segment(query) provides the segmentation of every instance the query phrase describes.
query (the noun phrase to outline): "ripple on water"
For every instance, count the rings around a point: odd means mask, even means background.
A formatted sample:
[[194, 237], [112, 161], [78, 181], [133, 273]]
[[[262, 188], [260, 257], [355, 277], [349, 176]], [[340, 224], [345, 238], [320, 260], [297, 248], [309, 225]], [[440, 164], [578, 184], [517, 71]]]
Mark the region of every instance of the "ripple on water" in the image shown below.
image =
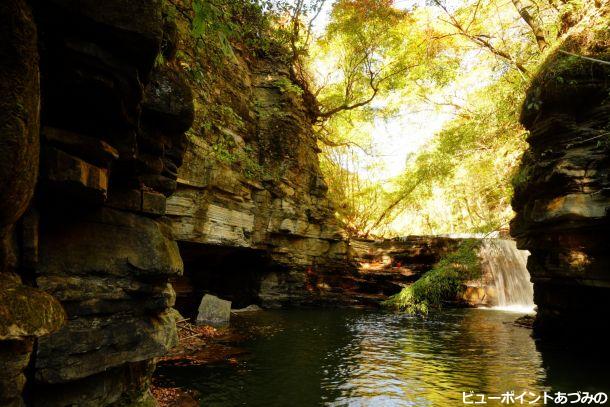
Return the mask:
[[265, 333], [261, 335], [245, 335], [248, 339], [238, 345], [251, 353], [236, 366], [219, 365], [195, 368], [188, 372], [163, 372], [167, 376], [174, 376], [178, 385], [197, 388], [204, 397], [202, 404], [208, 406], [230, 406], [237, 405], [260, 406], [462, 406], [462, 392], [470, 390], [487, 394], [528, 390], [539, 392], [550, 389], [540, 355], [528, 330], [510, 324], [516, 317], [514, 313], [469, 309], [465, 310], [451, 310], [422, 319], [399, 314], [349, 310], [267, 311], [251, 315], [240, 323], [240, 329]]

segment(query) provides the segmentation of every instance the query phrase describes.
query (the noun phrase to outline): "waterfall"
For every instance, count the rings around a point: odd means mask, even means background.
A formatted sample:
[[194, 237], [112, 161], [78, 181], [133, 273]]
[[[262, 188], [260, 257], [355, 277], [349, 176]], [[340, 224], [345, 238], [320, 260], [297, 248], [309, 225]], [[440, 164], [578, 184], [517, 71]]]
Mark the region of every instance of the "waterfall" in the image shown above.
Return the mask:
[[481, 256], [483, 260], [483, 267], [491, 274], [497, 295], [497, 307], [501, 309], [509, 309], [532, 312], [534, 307], [533, 296], [533, 285], [530, 281], [530, 277], [526, 265], [529, 252], [527, 251], [518, 250], [514, 241], [502, 239], [483, 239], [481, 250]]

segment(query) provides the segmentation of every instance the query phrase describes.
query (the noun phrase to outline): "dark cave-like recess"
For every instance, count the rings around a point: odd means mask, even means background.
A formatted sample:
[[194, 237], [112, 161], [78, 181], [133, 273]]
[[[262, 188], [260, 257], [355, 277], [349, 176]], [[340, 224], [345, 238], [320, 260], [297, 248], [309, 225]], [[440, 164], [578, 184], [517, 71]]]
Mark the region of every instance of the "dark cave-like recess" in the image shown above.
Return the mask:
[[260, 304], [259, 293], [261, 277], [264, 271], [270, 269], [270, 259], [266, 251], [247, 248], [231, 247], [185, 242], [179, 242], [179, 248], [184, 264], [184, 275], [176, 277], [171, 281], [176, 293], [176, 307], [184, 317], [196, 317], [199, 304], [203, 295], [207, 293], [215, 295], [226, 300], [232, 301], [232, 308], [241, 308], [253, 304]]

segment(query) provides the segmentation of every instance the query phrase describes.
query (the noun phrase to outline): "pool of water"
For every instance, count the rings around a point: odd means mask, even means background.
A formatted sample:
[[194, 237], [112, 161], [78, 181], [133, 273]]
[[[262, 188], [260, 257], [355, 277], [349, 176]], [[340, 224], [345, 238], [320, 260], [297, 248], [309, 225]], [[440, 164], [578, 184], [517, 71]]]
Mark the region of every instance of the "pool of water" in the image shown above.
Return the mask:
[[[425, 319], [381, 311], [341, 310], [303, 310], [267, 311], [234, 317], [232, 328], [247, 334], [237, 345], [247, 352], [233, 364], [223, 363], [204, 366], [160, 366], [161, 374], [172, 379], [179, 386], [195, 389], [201, 394], [203, 406], [458, 406], [463, 405], [463, 391], [496, 396], [509, 391], [543, 394], [543, 392], [610, 391], [610, 376], [606, 364], [596, 365], [595, 358], [578, 357], [559, 348], [542, 352], [538, 350], [530, 330], [511, 324], [520, 314], [495, 310], [461, 309], [434, 314]], [[488, 405], [503, 405], [498, 401], [488, 400]]]

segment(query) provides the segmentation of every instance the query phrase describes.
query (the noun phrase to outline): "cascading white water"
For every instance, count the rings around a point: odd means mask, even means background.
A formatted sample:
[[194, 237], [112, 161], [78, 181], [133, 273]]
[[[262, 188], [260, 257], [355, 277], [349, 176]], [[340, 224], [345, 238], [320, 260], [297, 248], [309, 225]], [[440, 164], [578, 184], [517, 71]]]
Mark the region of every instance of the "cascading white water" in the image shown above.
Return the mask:
[[488, 268], [493, 278], [494, 283], [497, 295], [497, 308], [511, 310], [530, 312], [534, 310], [533, 293], [533, 285], [530, 281], [530, 276], [526, 266], [529, 252], [517, 249], [515, 242], [511, 240], [499, 239], [483, 239], [483, 243], [481, 247], [481, 256], [483, 260], [483, 266]]

